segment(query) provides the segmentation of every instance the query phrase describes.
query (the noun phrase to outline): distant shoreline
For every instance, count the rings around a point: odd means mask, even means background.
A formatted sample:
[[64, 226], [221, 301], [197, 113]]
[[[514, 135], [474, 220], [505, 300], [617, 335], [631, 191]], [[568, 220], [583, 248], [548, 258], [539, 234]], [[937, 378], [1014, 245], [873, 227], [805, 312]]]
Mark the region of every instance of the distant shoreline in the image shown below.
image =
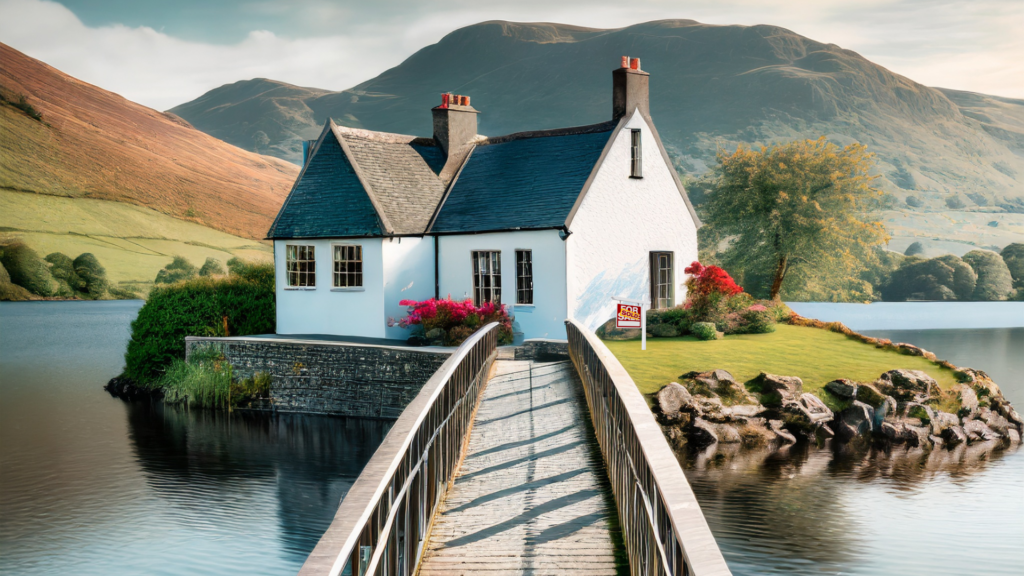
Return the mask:
[[974, 302], [952, 302], [876, 302], [868, 304], [851, 303], [803, 302], [786, 302], [791, 309], [802, 316], [827, 321], [839, 321], [856, 331], [871, 330], [979, 329], [988, 328], [1011, 328], [1024, 327], [1024, 301]]

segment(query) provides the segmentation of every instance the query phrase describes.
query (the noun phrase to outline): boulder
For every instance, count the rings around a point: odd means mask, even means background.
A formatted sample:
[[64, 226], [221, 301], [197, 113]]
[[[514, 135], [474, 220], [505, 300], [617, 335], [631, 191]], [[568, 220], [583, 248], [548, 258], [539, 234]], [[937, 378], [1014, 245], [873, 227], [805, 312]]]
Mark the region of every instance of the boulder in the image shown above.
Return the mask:
[[853, 399], [857, 397], [858, 387], [858, 382], [846, 379], [838, 379], [828, 383], [824, 386], [825, 390], [840, 398], [847, 399]]
[[928, 438], [929, 441], [934, 448], [941, 448], [944, 444], [944, 440], [939, 436], [934, 435], [930, 435]]
[[966, 418], [972, 418], [977, 415], [979, 407], [977, 395], [973, 388], [965, 384], [958, 384], [952, 388], [952, 391], [958, 395], [961, 403], [961, 408], [960, 415]]
[[1007, 432], [1007, 437], [1009, 440], [1011, 445], [1015, 445], [1020, 444], [1021, 440], [1021, 436], [1019, 432], [1015, 428], [1010, 428]]
[[719, 382], [723, 382], [727, 381], [731, 382], [735, 382], [735, 379], [732, 374], [725, 370], [721, 369], [717, 369], [711, 372], [713, 378]]
[[1024, 421], [1022, 421], [1020, 414], [1015, 411], [1009, 402], [1001, 396], [991, 398], [991, 405], [993, 410], [1002, 416], [1012, 425], [1018, 429], [1018, 431], [1024, 430]]
[[886, 392], [898, 400], [923, 400], [939, 393], [938, 383], [923, 371], [896, 369], [882, 374], [878, 382], [879, 390]]
[[941, 435], [943, 431], [952, 426], [959, 426], [960, 422], [959, 418], [955, 415], [947, 412], [936, 411], [931, 421], [932, 434]]
[[883, 421], [889, 418], [894, 417], [897, 406], [895, 399], [890, 396], [886, 396], [880, 406], [875, 410], [873, 422], [875, 431], [879, 429]]
[[657, 403], [660, 410], [665, 419], [670, 420], [674, 420], [678, 418], [680, 412], [685, 411], [694, 411], [698, 407], [694, 398], [685, 387], [676, 382], [671, 382], [660, 390], [656, 396]]
[[977, 420], [969, 420], [963, 424], [963, 430], [969, 441], [985, 441], [999, 439], [1000, 435], [988, 427], [984, 422]]
[[855, 434], [866, 434], [872, 432], [874, 428], [874, 408], [865, 403], [855, 400], [852, 405], [841, 412], [837, 420], [841, 421], [853, 429]]
[[877, 408], [884, 402], [886, 396], [880, 392], [876, 386], [872, 384], [859, 384], [857, 388], [857, 400]]
[[814, 431], [815, 437], [818, 441], [823, 442], [836, 436], [835, 432], [831, 429], [829, 425], [822, 423], [816, 427]]
[[913, 446], [920, 445], [922, 432], [925, 439], [928, 434], [928, 428], [913, 426], [901, 421], [894, 422], [886, 421], [881, 424], [880, 429], [881, 435], [894, 443], [907, 443]]
[[1012, 427], [1011, 423], [999, 413], [988, 408], [980, 409], [978, 418], [986, 424], [991, 429], [1001, 436], [1005, 436], [1007, 431]]
[[720, 444], [727, 444], [740, 443], [742, 439], [737, 429], [733, 426], [729, 424], [714, 424], [714, 430]]
[[958, 445], [967, 441], [967, 436], [961, 426], [951, 426], [944, 430], [941, 436], [945, 443], [951, 447]]
[[780, 420], [769, 420], [768, 425], [769, 429], [773, 432], [783, 445], [793, 444], [797, 441], [795, 436], [783, 427], [783, 422]]
[[904, 428], [907, 432], [906, 441], [909, 445], [927, 447], [929, 444], [930, 428], [926, 426], [915, 426], [904, 424]]
[[808, 428], [812, 427], [820, 423], [828, 422], [833, 420], [834, 415], [830, 409], [825, 405], [823, 401], [814, 394], [804, 393], [794, 402], [788, 402], [783, 405], [783, 411], [792, 416], [788, 420], [792, 423]]
[[716, 433], [714, 425], [700, 418], [696, 418], [693, 422], [689, 429], [689, 440], [692, 445], [697, 448], [705, 447], [718, 442], [718, 437]]
[[832, 428], [834, 429], [835, 437], [840, 443], [847, 443], [853, 440], [859, 434], [857, 429], [847, 422], [843, 420], [837, 420], [832, 423]]
[[929, 360], [936, 361], [936, 356], [932, 353], [911, 344], [905, 343], [896, 343], [892, 345], [901, 353], [908, 355], [924, 357]]
[[777, 437], [775, 433], [766, 428], [766, 421], [762, 418], [756, 418], [750, 420], [739, 428], [739, 433], [742, 439], [743, 445], [747, 447], [762, 447], [767, 445]]
[[754, 418], [765, 411], [765, 407], [759, 404], [741, 404], [724, 408], [722, 410], [723, 414], [733, 419], [744, 419]]
[[798, 377], [781, 376], [762, 372], [755, 378], [754, 382], [759, 385], [763, 392], [785, 392], [795, 396], [802, 392], [802, 380]]
[[696, 415], [707, 420], [718, 422], [725, 422], [729, 418], [723, 413], [724, 406], [721, 400], [716, 397], [709, 397], [701, 395], [696, 395], [693, 397], [697, 406]]
[[936, 412], [933, 408], [927, 405], [916, 402], [908, 402], [905, 406], [905, 414], [922, 422], [930, 422], [934, 417]]

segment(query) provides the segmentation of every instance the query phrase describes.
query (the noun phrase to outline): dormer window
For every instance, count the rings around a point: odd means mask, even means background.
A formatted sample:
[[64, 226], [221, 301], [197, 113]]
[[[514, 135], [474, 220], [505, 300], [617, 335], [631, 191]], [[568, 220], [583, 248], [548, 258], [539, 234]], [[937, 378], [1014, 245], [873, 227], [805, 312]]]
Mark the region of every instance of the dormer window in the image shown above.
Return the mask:
[[641, 134], [641, 129], [633, 129], [631, 132], [631, 178], [643, 178], [642, 167], [642, 157]]

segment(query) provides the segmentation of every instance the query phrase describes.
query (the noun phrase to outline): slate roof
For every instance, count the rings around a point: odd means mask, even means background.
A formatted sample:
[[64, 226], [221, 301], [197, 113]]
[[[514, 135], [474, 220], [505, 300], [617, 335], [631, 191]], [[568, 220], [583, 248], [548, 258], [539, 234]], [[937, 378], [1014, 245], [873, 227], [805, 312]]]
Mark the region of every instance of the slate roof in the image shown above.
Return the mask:
[[445, 163], [445, 154], [429, 139], [340, 127], [331, 121], [326, 127], [311, 153], [310, 159], [285, 202], [268, 234], [270, 239], [406, 235], [423, 234], [446, 188], [437, 174]]
[[523, 229], [545, 229], [562, 227], [611, 136], [616, 123], [609, 122], [592, 126], [516, 134], [483, 140], [477, 143], [446, 197], [431, 228], [430, 233], [461, 233]]

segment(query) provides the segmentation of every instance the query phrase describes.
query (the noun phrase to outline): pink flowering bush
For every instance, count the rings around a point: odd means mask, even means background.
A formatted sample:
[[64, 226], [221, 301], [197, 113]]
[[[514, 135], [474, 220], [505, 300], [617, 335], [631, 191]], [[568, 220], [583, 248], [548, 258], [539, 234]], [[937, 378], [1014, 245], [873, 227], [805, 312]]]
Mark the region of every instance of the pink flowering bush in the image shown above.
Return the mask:
[[499, 322], [498, 336], [500, 344], [510, 344], [513, 338], [512, 321], [505, 306], [487, 302], [478, 307], [469, 299], [457, 302], [450, 297], [443, 299], [430, 299], [422, 301], [408, 300], [400, 300], [400, 305], [408, 307], [408, 315], [396, 321], [394, 318], [389, 318], [388, 325], [416, 329], [429, 342], [439, 342], [449, 346], [459, 345], [479, 328], [493, 322]]

